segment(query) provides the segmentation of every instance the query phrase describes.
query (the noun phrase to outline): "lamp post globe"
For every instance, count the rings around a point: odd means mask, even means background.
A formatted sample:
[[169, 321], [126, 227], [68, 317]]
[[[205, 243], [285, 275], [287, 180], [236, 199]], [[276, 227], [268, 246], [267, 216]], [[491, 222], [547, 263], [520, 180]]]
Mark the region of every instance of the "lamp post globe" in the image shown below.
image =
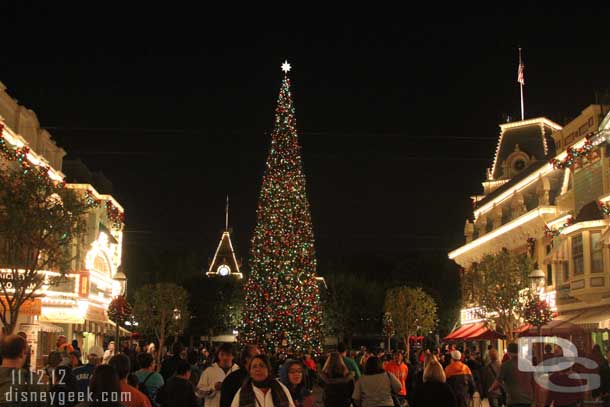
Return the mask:
[[536, 290], [537, 288], [541, 286], [542, 283], [545, 279], [546, 277], [545, 272], [537, 268], [531, 272], [528, 276], [530, 280], [532, 289]]

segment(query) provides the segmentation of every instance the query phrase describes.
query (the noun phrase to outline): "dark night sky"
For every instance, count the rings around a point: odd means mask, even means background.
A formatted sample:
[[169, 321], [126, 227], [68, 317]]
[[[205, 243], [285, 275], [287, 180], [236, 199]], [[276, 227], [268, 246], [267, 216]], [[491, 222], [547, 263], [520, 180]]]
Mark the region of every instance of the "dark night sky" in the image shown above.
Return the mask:
[[471, 211], [469, 196], [480, 191], [486, 168], [491, 165], [499, 128], [505, 114], [518, 118], [517, 45], [523, 46], [526, 69], [526, 117], [544, 115], [562, 124], [594, 101], [594, 92], [610, 88], [610, 34], [600, 9], [585, 17], [569, 11], [524, 9], [521, 16], [506, 17], [501, 11], [475, 17], [410, 15], [395, 21], [374, 17], [339, 20], [253, 18], [246, 22], [220, 14], [192, 14], [188, 9], [164, 9], [121, 16], [123, 10], [84, 12], [79, 18], [63, 15], [56, 9], [21, 8], [4, 13], [0, 79], [18, 101], [33, 110], [70, 157], [81, 157], [92, 170], [101, 170], [114, 182], [114, 194], [127, 210], [126, 253], [156, 253], [161, 247], [199, 251], [206, 258], [212, 255], [224, 224], [224, 202], [227, 192], [231, 198], [231, 221], [239, 256], [245, 259], [255, 222], [255, 212], [281, 78], [280, 63], [289, 58], [298, 125], [319, 260], [363, 252], [441, 256], [462, 242], [463, 221]]

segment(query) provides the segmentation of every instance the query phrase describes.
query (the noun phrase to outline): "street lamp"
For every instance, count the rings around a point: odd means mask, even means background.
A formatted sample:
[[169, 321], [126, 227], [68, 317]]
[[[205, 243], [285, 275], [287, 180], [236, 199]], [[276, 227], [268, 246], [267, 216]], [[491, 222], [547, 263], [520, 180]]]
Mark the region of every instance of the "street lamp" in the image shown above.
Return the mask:
[[[530, 280], [532, 291], [534, 291], [534, 295], [539, 298], [540, 295], [539, 290], [542, 286], [546, 277], [545, 272], [537, 268], [537, 263], [536, 267], [528, 276]], [[542, 344], [538, 343], [539, 346], [535, 349], [536, 351], [537, 357], [539, 361], [542, 361], [543, 351]], [[538, 333], [538, 337], [542, 337], [542, 326], [537, 326]]]
[[120, 293], [118, 294], [123, 295], [124, 293], [124, 286], [125, 285], [121, 284], [127, 280], [126, 276], [123, 272], [122, 269], [123, 271], [122, 265], [117, 268], [116, 274], [115, 272], [113, 279], [113, 280], [118, 281], [120, 285]]
[[532, 289], [537, 291], [537, 289], [541, 286], [544, 281], [546, 277], [545, 272], [537, 268], [531, 272], [528, 276], [530, 280], [531, 286]]
[[[119, 283], [120, 289], [119, 295], [122, 295], [124, 290], [123, 289], [124, 285], [123, 284], [127, 279], [125, 275], [122, 270], [122, 266], [119, 266], [114, 276], [113, 275], [113, 279]], [[119, 321], [114, 321], [116, 330], [115, 333], [115, 354], [120, 354], [120, 345], [119, 330], [120, 326], [119, 325]]]

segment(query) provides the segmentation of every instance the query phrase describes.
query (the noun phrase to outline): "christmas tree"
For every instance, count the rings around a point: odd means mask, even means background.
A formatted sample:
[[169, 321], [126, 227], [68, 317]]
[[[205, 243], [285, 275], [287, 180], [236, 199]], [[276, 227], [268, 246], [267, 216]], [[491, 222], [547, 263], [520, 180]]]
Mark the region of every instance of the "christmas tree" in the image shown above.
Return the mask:
[[239, 339], [244, 343], [255, 343], [268, 351], [275, 351], [279, 349], [309, 350], [317, 354], [321, 349], [321, 315], [319, 289], [315, 274], [316, 265], [312, 224], [296, 128], [295, 113], [290, 91], [290, 81], [287, 74], [291, 67], [286, 61], [282, 67], [285, 73], [278, 99], [270, 150], [266, 164], [257, 212], [257, 223], [251, 243], [250, 263], [250, 275], [245, 287], [244, 324]]

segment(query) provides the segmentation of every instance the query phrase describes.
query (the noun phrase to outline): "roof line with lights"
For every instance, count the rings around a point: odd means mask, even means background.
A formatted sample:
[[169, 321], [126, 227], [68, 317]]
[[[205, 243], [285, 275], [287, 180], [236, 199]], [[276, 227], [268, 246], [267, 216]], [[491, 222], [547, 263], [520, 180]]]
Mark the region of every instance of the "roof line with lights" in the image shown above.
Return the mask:
[[230, 274], [236, 276], [240, 278], [243, 276], [239, 269], [239, 265], [237, 261], [230, 237], [230, 233], [228, 230], [223, 233], [219, 243], [212, 261], [210, 264], [208, 272], [206, 273], [208, 276], [218, 274], [214, 271], [212, 269], [216, 263], [216, 260], [223, 243], [225, 236], [228, 240], [229, 247], [231, 252], [231, 255], [237, 271], [234, 273], [232, 269]]
[[[522, 127], [528, 126], [534, 124], [545, 125], [551, 128], [555, 131], [560, 131], [563, 127], [556, 123], [544, 117], [536, 118], [515, 122], [499, 124], [501, 130], [496, 149], [492, 166], [491, 171], [489, 174], [489, 177], [493, 177], [494, 172], [495, 173], [499, 151], [502, 144], [503, 135], [506, 130]], [[543, 139], [545, 151], [547, 151], [546, 141], [543, 133]]]

